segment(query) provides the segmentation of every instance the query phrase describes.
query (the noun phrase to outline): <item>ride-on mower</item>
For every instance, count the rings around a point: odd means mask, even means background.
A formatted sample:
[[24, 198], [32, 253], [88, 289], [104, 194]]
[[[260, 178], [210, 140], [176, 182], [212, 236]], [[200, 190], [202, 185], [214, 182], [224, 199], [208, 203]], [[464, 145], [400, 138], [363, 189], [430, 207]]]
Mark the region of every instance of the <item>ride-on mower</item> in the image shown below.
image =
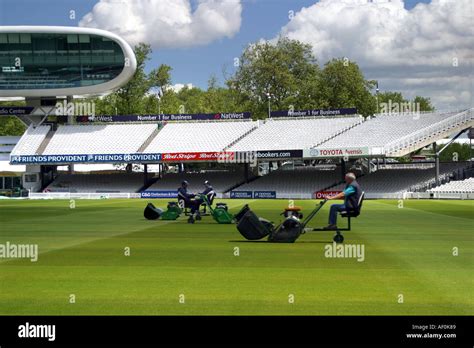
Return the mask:
[[[233, 215], [229, 213], [228, 208], [226, 203], [216, 203], [216, 204], [215, 208], [213, 208], [207, 196], [203, 194], [198, 195], [203, 201], [211, 215], [216, 222], [220, 224], [230, 224], [234, 221], [234, 217]], [[188, 222], [192, 222], [190, 221], [188, 220]]]
[[[316, 228], [307, 228], [308, 223], [312, 220], [328, 200], [321, 200], [304, 220], [300, 207], [287, 207], [282, 214], [284, 218], [283, 222], [276, 226], [268, 220], [257, 217], [250, 209], [247, 204], [235, 217], [238, 231], [248, 240], [257, 240], [268, 236], [268, 241], [273, 242], [293, 243], [300, 235], [310, 231], [327, 231], [327, 230]], [[334, 242], [341, 243], [345, 240], [340, 231], [347, 231], [351, 230], [350, 217], [357, 217], [360, 213], [364, 196], [363, 192], [358, 203], [358, 207], [355, 211], [347, 212], [341, 212], [341, 217], [348, 218], [348, 228], [336, 228], [336, 233], [333, 238]]]
[[[166, 210], [155, 207], [152, 203], [148, 203], [144, 211], [144, 217], [149, 220], [154, 220], [158, 219], [165, 220], [176, 220], [179, 216], [185, 212], [178, 202], [168, 202], [167, 208]], [[217, 223], [222, 224], [230, 224], [234, 221], [234, 217], [228, 210], [227, 204], [223, 203], [217, 203], [214, 209], [207, 196], [203, 194], [198, 195], [198, 196], [206, 206], [210, 214]], [[197, 220], [201, 220], [201, 215], [196, 213], [196, 216], [188, 215], [188, 223], [193, 223]]]

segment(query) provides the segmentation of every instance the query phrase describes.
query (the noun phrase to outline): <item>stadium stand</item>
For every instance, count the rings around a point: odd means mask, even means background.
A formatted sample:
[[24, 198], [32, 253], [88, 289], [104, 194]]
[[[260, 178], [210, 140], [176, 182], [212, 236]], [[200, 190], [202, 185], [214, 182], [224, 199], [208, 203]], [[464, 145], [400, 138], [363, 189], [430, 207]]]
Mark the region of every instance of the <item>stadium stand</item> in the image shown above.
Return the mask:
[[[454, 127], [460, 123], [472, 123], [472, 112], [468, 111], [463, 112], [434, 113], [407, 114], [409, 113], [391, 114], [379, 114], [361, 123], [349, 130], [329, 140], [317, 148], [322, 149], [342, 148], [349, 147], [368, 147], [372, 149], [371, 154], [377, 154], [382, 155], [410, 148], [411, 144], [420, 142], [428, 136], [432, 138], [435, 133], [438, 138], [442, 138], [439, 133], [447, 132], [452, 133]], [[428, 142], [433, 142], [437, 139], [433, 139]]]
[[21, 155], [33, 155], [37, 154], [37, 150], [45, 139], [49, 132], [51, 128], [49, 125], [35, 127], [32, 125], [30, 125], [23, 135], [14, 148], [11, 153], [12, 156]]
[[430, 192], [453, 193], [474, 193], [474, 177], [473, 177], [463, 180], [455, 181], [451, 181], [447, 183], [431, 189], [427, 191]]
[[283, 150], [302, 149], [316, 146], [325, 141], [338, 135], [362, 122], [362, 118], [358, 116], [352, 117], [312, 118], [284, 120], [270, 119], [261, 125], [254, 131], [231, 146], [228, 150], [233, 151]]
[[187, 180], [189, 183], [191, 192], [202, 192], [204, 181], [209, 180], [217, 194], [220, 194], [243, 182], [243, 171], [237, 170], [235, 171], [220, 171], [201, 173], [170, 173], [166, 174], [152, 185], [145, 190], [148, 191], [157, 191], [155, 190], [173, 191], [177, 190], [183, 180]]
[[101, 154], [134, 153], [138, 151], [141, 146], [153, 133], [157, 128], [157, 124], [113, 124], [111, 125], [67, 125], [59, 126], [57, 130], [52, 137], [42, 154], [47, 155], [76, 154]]
[[241, 121], [239, 122], [208, 122], [198, 123], [194, 122], [188, 123], [169, 123], [165, 125], [159, 133], [144, 150], [145, 153], [164, 153], [187, 152], [220, 152], [230, 144], [240, 138], [244, 136], [256, 128], [258, 122], [248, 121]]
[[326, 188], [336, 183], [340, 173], [335, 168], [323, 170], [317, 167], [298, 167], [292, 170], [284, 169], [278, 169], [249, 183], [242, 185], [235, 189], [239, 191], [276, 191], [279, 197], [296, 197], [304, 195], [311, 195], [315, 192]]
[[53, 182], [46, 187], [45, 192], [63, 192], [86, 193], [102, 193], [123, 192], [127, 193], [136, 192], [143, 186], [143, 174], [139, 173], [132, 173], [116, 172], [118, 173], [106, 174], [59, 174]]
[[[358, 181], [370, 199], [370, 194], [397, 193], [423, 191], [435, 182], [434, 168], [426, 168], [422, 169], [418, 168], [414, 169], [402, 168], [402, 169], [394, 167], [393, 169], [381, 169], [369, 174], [359, 177]], [[440, 180], [443, 180], [445, 176], [449, 176], [459, 168], [466, 165], [463, 163], [456, 163], [442, 163], [440, 166]], [[329, 188], [332, 190], [342, 190], [345, 184], [339, 184]]]

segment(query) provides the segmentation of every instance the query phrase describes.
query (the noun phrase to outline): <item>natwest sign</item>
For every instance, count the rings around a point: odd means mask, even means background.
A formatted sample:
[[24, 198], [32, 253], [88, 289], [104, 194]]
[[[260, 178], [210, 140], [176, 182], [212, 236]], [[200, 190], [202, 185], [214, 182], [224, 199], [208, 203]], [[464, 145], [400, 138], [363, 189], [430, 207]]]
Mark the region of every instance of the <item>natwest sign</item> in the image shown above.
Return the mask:
[[193, 161], [214, 161], [221, 160], [232, 159], [234, 155], [234, 152], [185, 152], [183, 153], [166, 153], [162, 154], [162, 161], [172, 162]]
[[305, 149], [303, 152], [303, 158], [316, 158], [339, 157], [361, 157], [369, 155], [369, 151], [368, 147], [354, 147], [350, 148], [319, 148]]
[[343, 191], [316, 191], [315, 193], [314, 191], [313, 197], [316, 199], [325, 199], [338, 194]]

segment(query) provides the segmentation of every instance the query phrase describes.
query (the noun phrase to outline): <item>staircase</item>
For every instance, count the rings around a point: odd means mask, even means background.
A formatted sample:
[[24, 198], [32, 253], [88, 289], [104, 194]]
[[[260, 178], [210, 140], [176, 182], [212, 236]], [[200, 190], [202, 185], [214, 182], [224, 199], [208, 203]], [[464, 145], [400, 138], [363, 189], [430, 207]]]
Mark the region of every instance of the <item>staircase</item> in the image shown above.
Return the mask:
[[139, 148], [137, 151], [137, 153], [142, 153], [149, 145], [158, 134], [160, 131], [162, 129], [157, 127], [145, 141]]
[[53, 136], [55, 132], [56, 131], [51, 129], [47, 134], [46, 136], [36, 151], [37, 156], [38, 155], [42, 155], [46, 148]]
[[361, 121], [354, 124], [335, 133], [323, 140], [311, 146], [311, 148], [315, 148], [321, 145], [338, 136], [363, 123], [366, 120], [361, 120]]
[[245, 133], [241, 135], [241, 136], [234, 140], [229, 144], [221, 151], [225, 152], [226, 151], [237, 143], [242, 139], [257, 129], [258, 129], [259, 126], [256, 126]]

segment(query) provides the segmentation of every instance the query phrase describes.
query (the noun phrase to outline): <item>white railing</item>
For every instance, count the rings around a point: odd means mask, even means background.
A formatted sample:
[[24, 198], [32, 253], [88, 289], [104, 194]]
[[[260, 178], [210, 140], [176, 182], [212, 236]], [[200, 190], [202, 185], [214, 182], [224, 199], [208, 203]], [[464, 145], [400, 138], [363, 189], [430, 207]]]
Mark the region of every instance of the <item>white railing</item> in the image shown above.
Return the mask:
[[422, 129], [416, 132], [395, 140], [389, 143], [384, 146], [384, 151], [386, 155], [394, 153], [403, 149], [407, 149], [409, 148], [421, 140], [424, 140], [431, 137], [436, 134], [444, 132], [450, 128], [454, 125], [465, 123], [474, 120], [474, 108], [471, 109], [463, 111], [438, 122]]

